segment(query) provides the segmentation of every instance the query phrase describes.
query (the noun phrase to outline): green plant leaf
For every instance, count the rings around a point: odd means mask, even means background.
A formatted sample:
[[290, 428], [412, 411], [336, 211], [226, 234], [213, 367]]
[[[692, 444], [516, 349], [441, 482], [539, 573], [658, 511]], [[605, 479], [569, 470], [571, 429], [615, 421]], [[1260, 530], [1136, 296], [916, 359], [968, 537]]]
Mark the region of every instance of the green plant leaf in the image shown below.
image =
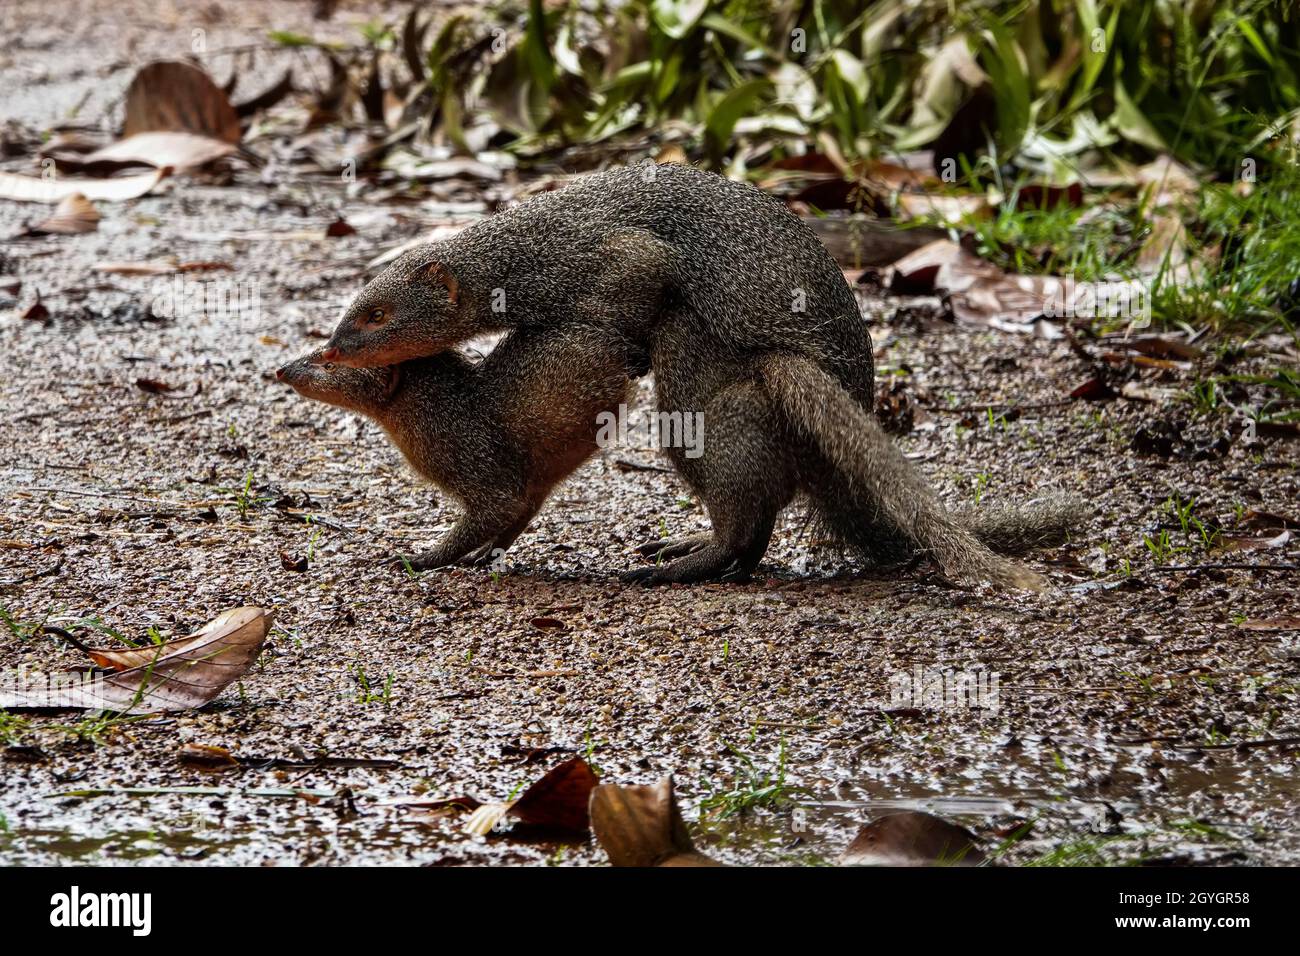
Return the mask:
[[770, 81], [765, 78], [758, 78], [746, 82], [732, 89], [716, 102], [709, 113], [706, 125], [706, 137], [709, 142], [711, 152], [716, 157], [723, 153], [738, 120], [751, 111], [760, 96], [771, 87]]
[[1130, 141], [1147, 147], [1157, 152], [1168, 152], [1168, 147], [1163, 138], [1130, 97], [1121, 79], [1117, 76], [1115, 86], [1115, 108], [1113, 116], [1114, 127], [1119, 134]]
[[650, 8], [654, 23], [664, 34], [677, 41], [686, 36], [706, 12], [709, 6], [709, 0], [652, 0]]
[[748, 51], [761, 51], [765, 56], [776, 58], [776, 53], [760, 39], [745, 28], [718, 14], [709, 13], [700, 20], [701, 26], [737, 40], [746, 47]]
[[535, 86], [544, 94], [549, 92], [555, 78], [555, 62], [546, 38], [546, 16], [542, 0], [530, 0], [529, 11], [522, 52], [528, 73]]

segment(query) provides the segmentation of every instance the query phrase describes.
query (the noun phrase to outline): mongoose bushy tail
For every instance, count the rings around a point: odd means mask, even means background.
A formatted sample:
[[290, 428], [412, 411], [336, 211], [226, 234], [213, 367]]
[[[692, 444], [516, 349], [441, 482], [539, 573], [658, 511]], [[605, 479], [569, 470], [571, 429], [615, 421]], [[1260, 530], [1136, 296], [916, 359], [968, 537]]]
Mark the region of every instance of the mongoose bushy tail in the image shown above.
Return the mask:
[[[992, 552], [971, 529], [947, 511], [916, 467], [907, 460], [873, 416], [845, 392], [838, 382], [815, 364], [798, 356], [776, 355], [761, 361], [764, 385], [796, 430], [812, 441], [834, 471], [845, 478], [854, 502], [878, 515], [878, 524], [899, 529], [924, 551], [932, 555], [946, 574], [965, 581], [987, 581], [1019, 588], [1041, 589], [1044, 583], [1039, 575]], [[879, 546], [877, 542], [863, 541], [867, 549]], [[1004, 513], [1001, 527], [1010, 529]]]
[[1092, 513], [1091, 507], [1083, 500], [1073, 496], [1058, 495], [1022, 503], [991, 502], [953, 510], [953, 517], [992, 550], [1005, 554], [1023, 554], [1037, 548], [1053, 547], [1063, 542], [1069, 533], [1080, 528]]

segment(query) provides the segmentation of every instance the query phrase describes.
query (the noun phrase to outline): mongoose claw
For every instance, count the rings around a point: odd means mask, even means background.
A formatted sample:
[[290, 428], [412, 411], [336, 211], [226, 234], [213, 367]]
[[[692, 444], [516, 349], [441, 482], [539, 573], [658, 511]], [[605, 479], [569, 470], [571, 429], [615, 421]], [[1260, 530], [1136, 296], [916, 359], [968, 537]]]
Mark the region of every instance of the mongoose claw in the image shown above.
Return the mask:
[[732, 583], [743, 583], [751, 580], [752, 574], [749, 570], [742, 567], [739, 562], [735, 562], [718, 577], [719, 582]]
[[695, 552], [709, 544], [713, 535], [706, 533], [678, 538], [666, 538], [647, 542], [637, 546], [636, 551], [643, 557], [648, 559], [666, 561], [685, 556]]
[[673, 543], [673, 539], [659, 539], [646, 542], [634, 548], [642, 557], [649, 558], [655, 558]]

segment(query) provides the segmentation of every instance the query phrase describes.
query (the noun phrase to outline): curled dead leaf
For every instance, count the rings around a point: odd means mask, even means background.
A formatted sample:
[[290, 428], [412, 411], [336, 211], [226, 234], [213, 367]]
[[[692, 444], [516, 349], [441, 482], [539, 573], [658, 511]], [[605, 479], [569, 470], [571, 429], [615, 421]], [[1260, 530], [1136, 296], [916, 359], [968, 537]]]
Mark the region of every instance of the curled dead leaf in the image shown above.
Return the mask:
[[341, 218], [337, 218], [326, 227], [325, 234], [326, 238], [336, 238], [348, 236], [356, 234], [357, 230], [350, 224]]
[[1283, 529], [1275, 536], [1260, 538], [1245, 536], [1239, 536], [1221, 535], [1216, 542], [1216, 551], [1231, 552], [1266, 550], [1271, 550], [1283, 548], [1290, 542], [1292, 535], [1290, 529]]
[[145, 392], [151, 394], [166, 394], [175, 391], [177, 387], [157, 379], [141, 377], [135, 380], [136, 387]]
[[31, 202], [57, 203], [74, 194], [79, 194], [92, 201], [122, 201], [137, 198], [151, 191], [171, 170], [163, 168], [147, 174], [109, 179], [90, 179], [40, 178], [0, 172], [0, 199]]
[[84, 163], [108, 163], [125, 165], [140, 164], [180, 171], [207, 164], [235, 152], [237, 146], [211, 137], [183, 131], [157, 131], [139, 133], [104, 147], [84, 157]]
[[180, 759], [183, 763], [210, 769], [222, 769], [239, 766], [239, 762], [227, 748], [218, 746], [193, 743], [185, 743], [181, 748]]
[[38, 321], [44, 321], [50, 318], [50, 313], [48, 309], [41, 301], [39, 297], [22, 313], [21, 318], [25, 320]]
[[182, 131], [237, 145], [241, 138], [239, 118], [227, 96], [202, 69], [190, 63], [178, 61], [155, 61], [138, 70], [126, 92], [123, 136], [129, 139], [137, 134], [161, 131]]
[[306, 557], [296, 557], [282, 550], [279, 554], [281, 565], [284, 570], [299, 573], [305, 573], [309, 568], [309, 563]]
[[676, 802], [672, 776], [668, 775], [652, 786], [598, 785], [591, 793], [589, 814], [593, 833], [614, 866], [664, 867], [691, 867], [724, 865], [698, 852], [694, 847]]
[[84, 234], [96, 230], [101, 217], [96, 207], [80, 193], [73, 193], [64, 198], [49, 217], [35, 225], [28, 228], [26, 234], [31, 236]]
[[906, 811], [882, 816], [863, 827], [838, 861], [843, 865], [886, 866], [974, 866], [985, 862], [985, 855], [976, 845], [974, 836], [966, 829], [929, 814], [915, 811]]
[[584, 759], [575, 757], [555, 767], [530, 787], [515, 801], [483, 804], [476, 808], [466, 825], [467, 832], [485, 836], [509, 816], [529, 825], [580, 832], [589, 828], [588, 807], [591, 792], [597, 785], [597, 778]]
[[77, 645], [96, 663], [115, 672], [107, 675], [88, 673], [70, 675], [68, 679], [41, 686], [29, 680], [20, 685], [0, 687], [0, 702], [9, 707], [104, 710], [120, 713], [144, 714], [200, 708], [214, 698], [227, 686], [245, 674], [261, 651], [274, 614], [260, 607], [242, 607], [223, 612], [199, 630], [183, 638], [139, 648], [96, 648]]

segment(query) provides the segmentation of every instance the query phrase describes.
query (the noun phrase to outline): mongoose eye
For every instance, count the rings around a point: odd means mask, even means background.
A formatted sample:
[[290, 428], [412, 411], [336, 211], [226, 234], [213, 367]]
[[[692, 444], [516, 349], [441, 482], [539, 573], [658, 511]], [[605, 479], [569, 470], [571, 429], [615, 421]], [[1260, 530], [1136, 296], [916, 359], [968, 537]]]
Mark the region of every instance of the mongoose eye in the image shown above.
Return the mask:
[[386, 320], [386, 314], [383, 308], [377, 308], [371, 311], [367, 319], [368, 324], [376, 325], [381, 324]]
[[332, 372], [335, 368], [334, 363], [324, 363], [321, 367], [324, 371], [328, 372]]

